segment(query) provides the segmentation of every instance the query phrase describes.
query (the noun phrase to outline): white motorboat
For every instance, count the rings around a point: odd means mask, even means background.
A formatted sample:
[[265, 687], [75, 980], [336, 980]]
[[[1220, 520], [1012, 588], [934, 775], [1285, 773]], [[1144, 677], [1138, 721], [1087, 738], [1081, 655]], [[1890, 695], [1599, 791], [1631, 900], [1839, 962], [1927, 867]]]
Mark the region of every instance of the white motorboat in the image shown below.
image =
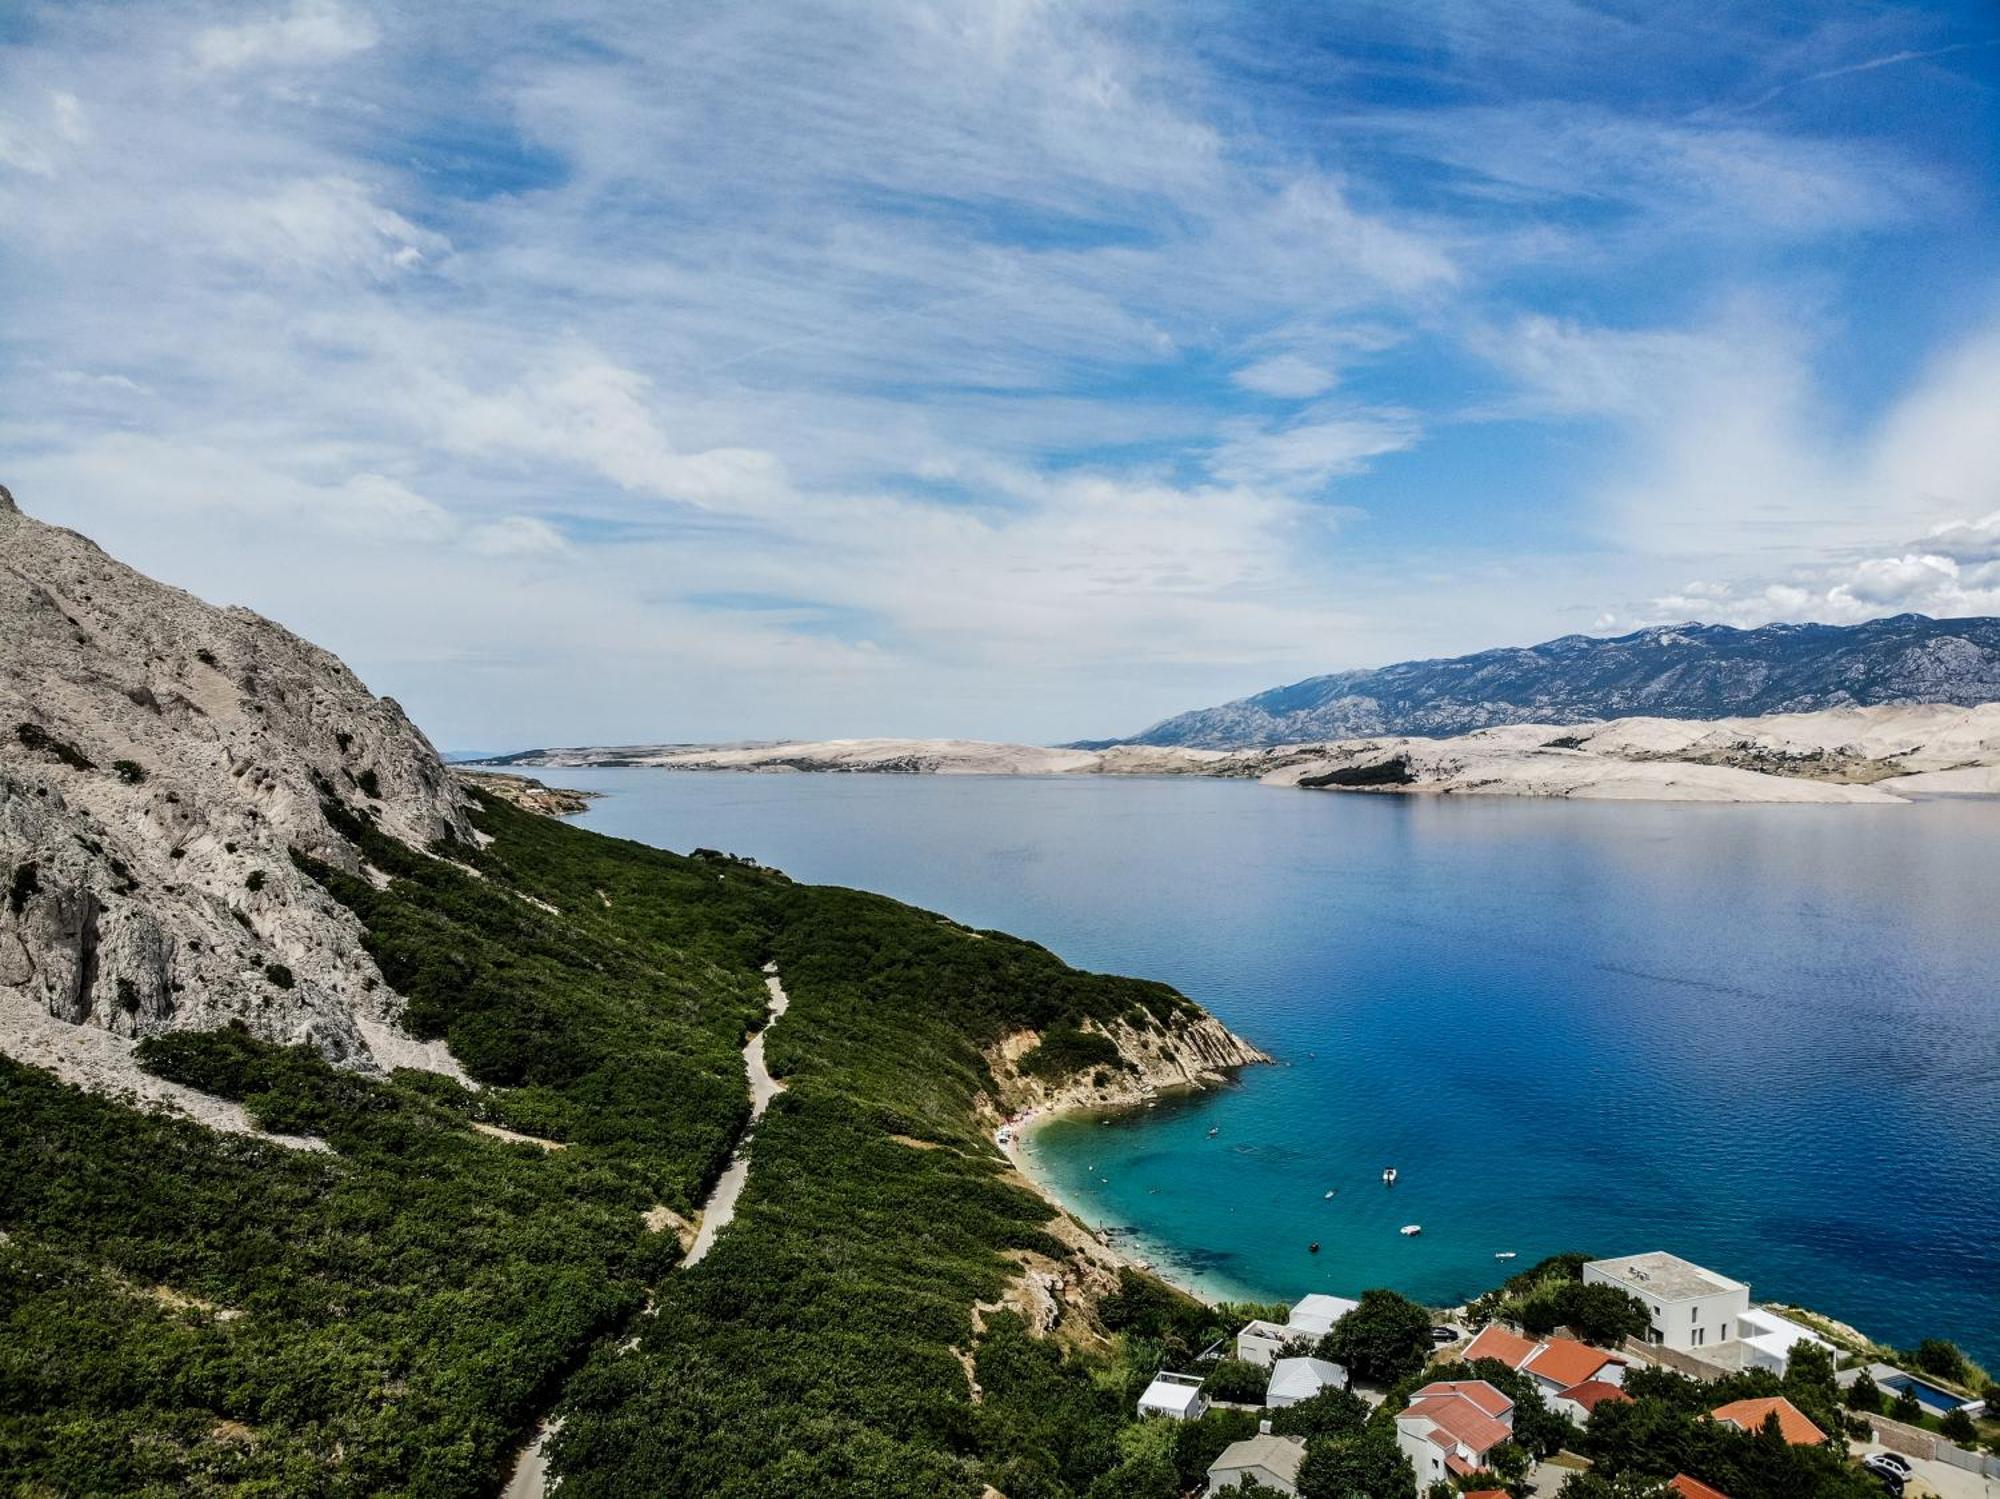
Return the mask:
[[1511, 1260], [1517, 1257], [1516, 1252], [1496, 1252], [1495, 1256], [1496, 1260]]
[[1418, 1236], [1423, 1231], [1420, 1224], [1409, 1224], [1402, 1227], [1399, 1231], [1402, 1236], [1409, 1237]]
[[1387, 1185], [1393, 1185], [1398, 1177], [1398, 1169], [1392, 1166], [1382, 1171], [1382, 1181]]

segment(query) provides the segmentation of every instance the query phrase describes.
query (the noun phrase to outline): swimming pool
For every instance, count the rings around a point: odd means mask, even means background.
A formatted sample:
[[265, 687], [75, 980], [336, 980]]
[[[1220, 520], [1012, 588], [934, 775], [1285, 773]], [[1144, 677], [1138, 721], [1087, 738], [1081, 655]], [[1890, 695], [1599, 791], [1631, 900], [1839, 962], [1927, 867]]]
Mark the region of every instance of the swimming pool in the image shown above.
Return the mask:
[[1968, 1408], [1968, 1414], [1976, 1414], [1981, 1402], [1967, 1400], [1963, 1397], [1914, 1375], [1897, 1370], [1883, 1373], [1875, 1379], [1879, 1387], [1893, 1394], [1910, 1393], [1929, 1410], [1942, 1414], [1964, 1407]]

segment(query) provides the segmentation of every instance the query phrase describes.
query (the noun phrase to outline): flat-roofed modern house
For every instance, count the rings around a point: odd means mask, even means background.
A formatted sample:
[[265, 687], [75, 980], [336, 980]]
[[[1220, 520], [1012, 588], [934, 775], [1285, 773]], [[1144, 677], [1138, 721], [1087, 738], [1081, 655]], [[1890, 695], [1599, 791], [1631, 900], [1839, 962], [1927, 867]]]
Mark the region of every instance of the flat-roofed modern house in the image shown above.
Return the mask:
[[1673, 1349], [1696, 1353], [1737, 1339], [1737, 1319], [1749, 1309], [1749, 1287], [1666, 1252], [1653, 1252], [1585, 1263], [1582, 1282], [1612, 1285], [1637, 1298], [1650, 1312], [1652, 1321], [1648, 1341]]
[[1139, 1398], [1137, 1408], [1140, 1417], [1157, 1415], [1183, 1421], [1197, 1420], [1209, 1410], [1210, 1401], [1200, 1388], [1202, 1381], [1200, 1376], [1161, 1371], [1156, 1375]]
[[1831, 1349], [1830, 1343], [1768, 1308], [1751, 1306], [1749, 1286], [1662, 1251], [1615, 1259], [1590, 1262], [1583, 1267], [1583, 1282], [1613, 1285], [1637, 1298], [1651, 1313], [1650, 1342], [1690, 1354], [1726, 1369], [1762, 1368], [1781, 1375], [1787, 1371], [1792, 1350], [1803, 1342]]
[[1294, 1497], [1298, 1494], [1296, 1482], [1304, 1451], [1303, 1439], [1265, 1433], [1229, 1444], [1207, 1470], [1207, 1496], [1221, 1495], [1250, 1481]]
[[1270, 1408], [1290, 1406], [1317, 1395], [1327, 1388], [1345, 1389], [1348, 1383], [1348, 1372], [1342, 1365], [1311, 1357], [1278, 1359], [1272, 1366], [1272, 1375], [1267, 1388], [1265, 1404]]
[[1323, 1293], [1314, 1293], [1303, 1298], [1291, 1308], [1286, 1323], [1280, 1324], [1259, 1319], [1246, 1324], [1236, 1336], [1236, 1357], [1264, 1367], [1270, 1366], [1286, 1344], [1321, 1338], [1343, 1317], [1358, 1305], [1358, 1301]]

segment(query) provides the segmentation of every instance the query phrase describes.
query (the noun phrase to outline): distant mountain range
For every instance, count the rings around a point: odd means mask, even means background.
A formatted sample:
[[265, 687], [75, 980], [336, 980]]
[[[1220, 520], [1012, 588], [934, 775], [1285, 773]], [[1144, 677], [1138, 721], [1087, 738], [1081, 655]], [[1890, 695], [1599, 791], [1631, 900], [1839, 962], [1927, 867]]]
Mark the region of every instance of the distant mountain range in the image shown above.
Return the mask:
[[1542, 644], [1314, 677], [1222, 705], [1176, 715], [1128, 739], [1079, 742], [1078, 749], [1123, 744], [1228, 749], [1392, 734], [1443, 737], [1516, 722], [1563, 724], [1630, 716], [1707, 719], [1890, 704], [1937, 703], [1967, 706], [2000, 699], [2000, 619], [1985, 617], [1939, 620], [1914, 613], [1847, 626], [1774, 624], [1751, 630], [1695, 623], [1653, 627], [1614, 638], [1568, 635]]

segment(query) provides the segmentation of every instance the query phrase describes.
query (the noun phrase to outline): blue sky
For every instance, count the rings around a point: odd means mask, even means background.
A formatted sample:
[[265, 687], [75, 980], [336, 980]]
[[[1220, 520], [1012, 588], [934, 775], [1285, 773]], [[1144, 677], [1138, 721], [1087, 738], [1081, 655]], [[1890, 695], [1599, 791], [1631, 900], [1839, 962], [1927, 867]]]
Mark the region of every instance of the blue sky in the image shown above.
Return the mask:
[[1111, 733], [1317, 671], [1688, 617], [1735, 621], [2000, 612], [2000, 28], [1992, 5], [1601, 6], [1569, 0], [1408, 0], [1379, 4], [532, 5], [323, 0], [26, 4], [0, 9], [0, 474], [26, 506], [207, 597], [254, 606], [333, 648], [450, 746], [886, 733], [1048, 739]]

